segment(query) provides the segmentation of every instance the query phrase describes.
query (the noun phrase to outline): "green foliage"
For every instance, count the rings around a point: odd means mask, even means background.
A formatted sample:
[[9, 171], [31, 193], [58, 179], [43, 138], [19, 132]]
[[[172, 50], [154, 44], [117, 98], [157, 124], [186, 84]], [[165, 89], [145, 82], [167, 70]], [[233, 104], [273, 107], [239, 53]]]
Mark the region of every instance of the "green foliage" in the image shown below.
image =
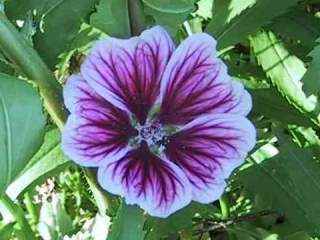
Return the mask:
[[309, 55], [312, 59], [311, 63], [310, 63], [307, 71], [302, 80], [304, 84], [303, 88], [307, 94], [313, 94], [318, 95], [320, 91], [320, 45], [317, 45]]
[[285, 124], [296, 124], [302, 126], [307, 126], [316, 127], [315, 123], [311, 120], [309, 116], [302, 113], [292, 105], [284, 98], [281, 95], [276, 89], [272, 88], [268, 88], [266, 89], [261, 89], [251, 90], [250, 92], [252, 96], [253, 100], [253, 113], [259, 115], [263, 115], [273, 120], [281, 122]]
[[128, 6], [128, 0], [101, 0], [97, 8], [97, 12], [91, 15], [90, 21], [91, 25], [101, 30], [111, 36], [127, 38], [130, 37], [131, 32], [130, 31], [129, 15]]
[[50, 202], [44, 202], [40, 211], [40, 217], [38, 226], [38, 230], [42, 239], [46, 240], [57, 239], [62, 239], [63, 236], [70, 234], [70, 230], [73, 230], [72, 220], [63, 207], [61, 200], [61, 195], [54, 195]]
[[266, 160], [259, 164], [255, 164], [251, 167], [239, 173], [238, 178], [239, 182], [244, 185], [244, 195], [252, 200], [252, 204], [256, 210], [267, 209], [275, 210], [279, 214], [284, 216], [284, 220], [291, 226], [289, 231], [296, 231], [300, 230], [309, 231], [310, 233], [319, 232], [320, 228], [319, 221], [320, 223], [319, 214], [320, 210], [319, 205], [314, 199], [320, 197], [320, 184], [319, 186], [320, 177], [319, 173], [320, 169], [320, 165], [315, 159], [312, 151], [301, 149], [293, 143], [285, 136], [281, 136], [280, 141], [280, 153], [273, 158]]
[[144, 4], [145, 14], [152, 16], [155, 20], [156, 24], [163, 25], [174, 35], [176, 34], [178, 29], [187, 18], [192, 11], [194, 10], [195, 6], [195, 0], [177, 0], [173, 1], [169, 0], [142, 0]]
[[52, 69], [57, 62], [57, 58], [60, 53], [66, 50], [76, 35], [81, 25], [81, 21], [85, 19], [89, 13], [93, 11], [94, 7], [98, 0], [62, 0], [58, 1], [54, 0], [49, 0], [45, 1], [39, 0], [30, 0], [22, 2], [19, 0], [7, 1], [6, 10], [13, 21], [18, 19], [23, 20], [26, 16], [26, 12], [31, 11], [36, 13], [36, 20], [39, 25], [38, 30], [34, 37], [34, 46], [41, 56]]
[[283, 15], [275, 19], [268, 27], [273, 31], [281, 35], [282, 37], [290, 39], [293, 43], [295, 45], [299, 46], [304, 52], [309, 51], [316, 45], [317, 45], [316, 41], [320, 34], [320, 19], [299, 8], [294, 8]]
[[44, 127], [46, 119], [42, 111], [42, 105], [37, 90], [27, 83], [8, 75], [0, 74], [0, 161], [1, 165], [0, 184], [0, 193], [2, 194], [6, 187], [20, 172], [27, 164], [34, 153], [38, 150], [44, 135]]
[[155, 218], [153, 217], [148, 217], [146, 224], [148, 228], [148, 233], [145, 240], [156, 240], [173, 235], [174, 235], [183, 230], [187, 230], [187, 231], [191, 229], [193, 225], [193, 217], [197, 214], [203, 216], [207, 216], [211, 214], [212, 215], [218, 212], [218, 210], [212, 206], [208, 205], [203, 205], [196, 203], [192, 203], [191, 205], [174, 214], [166, 219]]
[[123, 202], [122, 202], [118, 210], [118, 212], [113, 222], [112, 228], [109, 237], [108, 235], [108, 240], [128, 240], [126, 239], [135, 240], [143, 240], [144, 238], [145, 233], [143, 229], [144, 221], [144, 217], [142, 213], [142, 210], [137, 207], [138, 206], [127, 205]]
[[[21, 46], [14, 56], [7, 53], [18, 47], [3, 40], [0, 46], [0, 193], [7, 191], [0, 201], [0, 239], [16, 239], [29, 240], [37, 237], [42, 239], [131, 240], [313, 240], [320, 236], [320, 210], [317, 200], [320, 196], [320, 162], [319, 108], [318, 99], [320, 86], [319, 78], [320, 0], [139, 0], [143, 8], [133, 8], [130, 0], [0, 0], [0, 18], [4, 19], [2, 4], [5, 4], [5, 13], [20, 33], [15, 36], [37, 51], [44, 61], [37, 59], [37, 64], [33, 64], [37, 53], [29, 49], [26, 54]], [[36, 89], [15, 77], [40, 79], [39, 89], [46, 104], [54, 82], [63, 84], [70, 75], [79, 73], [81, 64], [96, 40], [112, 37], [129, 38], [141, 22], [146, 22], [146, 28], [159, 24], [167, 28], [175, 42], [179, 43], [189, 35], [205, 30], [218, 40], [218, 54], [227, 65], [231, 76], [244, 84], [252, 96], [253, 108], [249, 116], [257, 130], [257, 144], [245, 163], [227, 180], [229, 184], [222, 200], [209, 204], [193, 203], [165, 219], [149, 216], [136, 206], [126, 205], [121, 198], [107, 193], [98, 185], [95, 168], [84, 169], [72, 164], [60, 149], [60, 132], [52, 126], [57, 122], [61, 128], [64, 120], [58, 122], [54, 115], [46, 122], [44, 111], [53, 109], [44, 104]], [[61, 93], [58, 85], [56, 93], [57, 99], [50, 99], [51, 103], [57, 103], [55, 114], [61, 110], [62, 103], [58, 100]], [[39, 74], [37, 66], [42, 64], [50, 66], [53, 73]], [[8, 23], [1, 22], [1, 33]]]
[[61, 171], [71, 164], [62, 152], [60, 148], [60, 132], [56, 129], [48, 132], [45, 137], [44, 141], [41, 147], [37, 153], [33, 157], [30, 162], [20, 175], [10, 184], [7, 190], [7, 194], [13, 199], [16, 199], [20, 194], [29, 189], [31, 189], [36, 185], [40, 184], [46, 179], [57, 174], [57, 173]]
[[240, 225], [230, 227], [227, 229], [229, 232], [229, 239], [240, 240], [280, 240], [279, 236], [276, 234], [271, 233], [266, 231], [266, 230], [259, 228], [253, 225], [245, 224], [238, 224]]
[[11, 222], [13, 223], [10, 223], [0, 227], [0, 236], [3, 237], [1, 238], [5, 240], [7, 239], [11, 239], [12, 235], [14, 230], [15, 222]]
[[[274, 0], [256, 0], [256, 4], [253, 0], [248, 1], [230, 0], [215, 0], [214, 13], [213, 19], [206, 29], [211, 34], [216, 37], [219, 42], [219, 48], [223, 48], [237, 43], [245, 39], [248, 35], [256, 32], [261, 27], [269, 23], [273, 18], [282, 14], [289, 8], [297, 4], [298, 0], [284, 0], [280, 1]], [[232, 18], [232, 15], [238, 15], [236, 16]], [[243, 9], [247, 6], [246, 10]]]
[[251, 45], [259, 63], [272, 82], [278, 89], [288, 100], [288, 101], [304, 111], [309, 112], [313, 110], [314, 106], [306, 97], [302, 89], [301, 77], [305, 74], [306, 70], [303, 62], [295, 56], [289, 53], [278, 38], [271, 32], [261, 31], [251, 37]]

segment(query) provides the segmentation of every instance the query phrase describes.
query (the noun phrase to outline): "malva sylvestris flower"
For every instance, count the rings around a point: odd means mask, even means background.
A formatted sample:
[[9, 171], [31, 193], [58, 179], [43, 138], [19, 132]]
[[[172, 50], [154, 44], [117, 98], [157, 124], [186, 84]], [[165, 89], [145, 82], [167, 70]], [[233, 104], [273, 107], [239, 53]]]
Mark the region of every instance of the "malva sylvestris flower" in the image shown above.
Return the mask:
[[246, 117], [252, 107], [251, 97], [241, 83], [231, 79], [223, 62], [216, 57], [216, 41], [206, 33], [195, 34], [187, 38], [176, 48], [168, 33], [159, 25], [143, 32], [139, 37], [133, 37], [127, 40], [111, 38], [97, 42], [81, 67], [81, 75], [69, 77], [64, 90], [64, 100], [70, 114], [62, 135], [62, 147], [66, 155], [81, 166], [98, 167], [98, 181], [105, 190], [113, 194], [123, 196], [127, 204], [137, 204], [151, 216], [166, 217], [194, 201], [202, 203], [209, 203], [218, 199], [222, 194], [226, 186], [225, 180], [235, 168], [242, 164], [248, 152], [255, 146], [255, 128]]

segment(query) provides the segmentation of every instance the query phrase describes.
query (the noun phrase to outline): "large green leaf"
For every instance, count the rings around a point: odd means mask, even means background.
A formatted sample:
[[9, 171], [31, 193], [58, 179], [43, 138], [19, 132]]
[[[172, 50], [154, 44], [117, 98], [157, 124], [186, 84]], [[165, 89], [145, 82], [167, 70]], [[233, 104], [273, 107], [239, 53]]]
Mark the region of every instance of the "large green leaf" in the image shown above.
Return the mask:
[[320, 206], [316, 200], [320, 198], [320, 165], [311, 151], [300, 148], [294, 144], [286, 137], [282, 137], [280, 143], [280, 153], [273, 158], [266, 160], [259, 164], [256, 164], [240, 172], [237, 177], [239, 182], [244, 185], [244, 195], [251, 199], [255, 210], [261, 210], [270, 209], [276, 211], [284, 216], [285, 223], [290, 225], [292, 232], [300, 230], [307, 231], [311, 233], [320, 232]]
[[253, 99], [253, 108], [252, 112], [256, 114], [263, 115], [273, 120], [281, 122], [285, 124], [294, 124], [302, 126], [317, 127], [307, 114], [303, 113], [296, 108], [292, 105], [283, 97], [281, 95], [276, 89], [272, 88], [268, 88], [266, 89], [249, 90]]
[[287, 98], [289, 102], [293, 104], [300, 109], [307, 112], [311, 112], [314, 108], [314, 104], [306, 98], [306, 96], [302, 90], [302, 86], [301, 79], [305, 73], [306, 69], [303, 62], [295, 56], [290, 54], [278, 38], [271, 32], [261, 31], [251, 37], [251, 45], [259, 63], [262, 67], [266, 74], [282, 94]]
[[43, 113], [41, 100], [37, 90], [27, 83], [13, 77], [4, 74], [0, 74], [0, 163], [1, 167], [0, 176], [0, 195], [6, 187], [20, 172], [27, 164], [33, 155], [39, 148], [43, 138], [46, 119]]
[[143, 230], [144, 221], [145, 221], [144, 217], [143, 212], [140, 208], [130, 205], [126, 205], [123, 201], [118, 210], [117, 216], [115, 218], [111, 227], [111, 231], [108, 237], [108, 240], [143, 240], [145, 233]]
[[168, 0], [142, 0], [144, 4], [145, 14], [151, 16], [155, 19], [156, 23], [164, 26], [173, 34], [175, 34], [179, 28], [187, 18], [190, 13], [194, 10], [196, 0], [174, 0], [176, 1]]
[[31, 160], [30, 163], [23, 171], [9, 186], [6, 192], [7, 192], [11, 199], [16, 199], [18, 196], [29, 188], [37, 184], [41, 184], [44, 180], [65, 168], [71, 164], [65, 156], [60, 148], [60, 134], [59, 130], [55, 129], [50, 131], [46, 133], [45, 139], [41, 147]]
[[[304, 83], [303, 89], [305, 90], [307, 94], [314, 94], [319, 95], [320, 91], [320, 43], [319, 45], [315, 47], [311, 53], [308, 55], [313, 58], [312, 59], [307, 71], [302, 80]], [[320, 42], [320, 40], [317, 41]]]
[[23, 2], [20, 0], [12, 0], [8, 1], [5, 1], [5, 10], [6, 14], [10, 20], [11, 19], [14, 22], [18, 20], [24, 20], [28, 12], [35, 12], [35, 19], [36, 21], [40, 21], [41, 17], [49, 12], [51, 8], [55, 8], [55, 5], [57, 5], [61, 4], [61, 1], [53, 0], [24, 0]]
[[103, 31], [111, 36], [122, 37], [130, 37], [130, 24], [129, 19], [128, 0], [101, 0], [97, 8], [97, 12], [93, 14], [90, 19], [90, 23], [95, 27]]
[[36, 19], [39, 26], [39, 29], [34, 37], [34, 46], [41, 56], [50, 67], [53, 68], [57, 62], [57, 58], [60, 53], [67, 49], [78, 32], [83, 19], [87, 17], [90, 12], [92, 12], [98, 0], [41, 0], [28, 0], [24, 1], [18, 0], [7, 1], [6, 9], [12, 20], [20, 19], [24, 20], [29, 10], [30, 11], [36, 11]]
[[60, 53], [67, 49], [78, 32], [80, 28], [81, 22], [93, 9], [98, 0], [66, 0], [62, 1], [60, 0], [60, 4], [55, 5], [55, 7], [50, 9], [42, 19], [41, 27], [41, 31], [38, 31], [34, 38], [35, 44], [36, 49], [44, 59], [49, 66], [53, 67], [57, 62], [57, 58]]
[[285, 14], [277, 18], [270, 25], [266, 26], [273, 31], [279, 34], [283, 37], [294, 41], [293, 44], [301, 48], [303, 52], [310, 52], [313, 47], [318, 44], [315, 42], [320, 35], [320, 19], [298, 8], [289, 11]]
[[[237, 43], [245, 39], [248, 35], [256, 32], [262, 26], [266, 25], [274, 18], [282, 14], [290, 7], [296, 5], [299, 0], [256, 0], [256, 4], [252, 4], [252, 0], [243, 1], [245, 0], [215, 0], [214, 16], [207, 28], [208, 32], [217, 38], [219, 48], [223, 48]], [[246, 6], [250, 6], [247, 9], [241, 12]], [[233, 18], [233, 16], [240, 12], [242, 13]], [[234, 6], [236, 6], [238, 10], [233, 10]], [[233, 15], [230, 16], [231, 12]]]

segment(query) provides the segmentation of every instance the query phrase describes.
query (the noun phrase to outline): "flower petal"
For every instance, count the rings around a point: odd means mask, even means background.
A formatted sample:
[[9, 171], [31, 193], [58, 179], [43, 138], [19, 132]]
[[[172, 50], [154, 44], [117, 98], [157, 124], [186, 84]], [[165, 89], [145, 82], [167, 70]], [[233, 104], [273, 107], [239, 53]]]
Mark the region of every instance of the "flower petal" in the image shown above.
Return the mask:
[[99, 168], [98, 175], [98, 180], [103, 188], [112, 193], [124, 196], [127, 204], [137, 204], [151, 215], [158, 217], [165, 217], [182, 208], [188, 204], [191, 200], [191, 187], [188, 180], [180, 168], [171, 162], [161, 159], [149, 151], [145, 143], [142, 143], [141, 147], [135, 150], [128, 152], [128, 154], [118, 161], [109, 164], [104, 167]]
[[183, 127], [181, 131], [169, 137], [166, 152], [166, 156], [183, 170], [193, 186], [193, 200], [205, 203], [211, 202], [219, 198], [222, 193], [225, 186], [224, 179], [228, 177], [235, 168], [242, 164], [247, 153], [254, 147], [255, 141], [255, 130], [252, 124], [245, 117], [228, 114], [210, 114], [198, 118]]
[[135, 115], [141, 124], [145, 121], [149, 111], [155, 102], [159, 94], [160, 82], [165, 67], [170, 57], [174, 47], [173, 43], [166, 31], [159, 26], [143, 32], [140, 37], [134, 37], [127, 40], [123, 40], [111, 38], [97, 42], [91, 53], [81, 68], [81, 73], [88, 82], [95, 90], [99, 94], [116, 106]]
[[105, 161], [109, 161], [120, 158], [126, 154], [128, 150], [127, 146], [129, 137], [137, 134], [135, 129], [131, 127], [130, 121], [126, 113], [121, 110], [116, 108], [105, 100], [97, 95], [80, 76], [72, 76], [67, 82], [64, 91], [64, 95], [66, 106], [71, 112], [62, 134], [62, 148], [68, 157], [83, 166], [99, 166]]
[[227, 72], [227, 68], [223, 62], [214, 56], [216, 52], [216, 42], [210, 35], [203, 33], [193, 35], [185, 40], [174, 52], [166, 68], [161, 85], [161, 89], [160, 98], [162, 103], [160, 114], [160, 121], [165, 124], [184, 124], [203, 114], [212, 113], [237, 113], [246, 115], [250, 109], [250, 98], [245, 98], [241, 95], [248, 95], [240, 83], [233, 84], [230, 77]]

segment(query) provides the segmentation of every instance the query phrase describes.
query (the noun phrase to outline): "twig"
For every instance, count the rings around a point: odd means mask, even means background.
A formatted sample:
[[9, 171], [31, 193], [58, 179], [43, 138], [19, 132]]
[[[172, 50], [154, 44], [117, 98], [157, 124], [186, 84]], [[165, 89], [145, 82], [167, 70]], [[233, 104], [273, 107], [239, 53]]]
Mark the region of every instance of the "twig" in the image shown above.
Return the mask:
[[208, 221], [208, 223], [210, 223], [214, 224], [204, 229], [201, 229], [194, 232], [194, 235], [202, 234], [208, 232], [219, 232], [223, 231], [229, 226], [239, 223], [249, 221], [253, 221], [259, 218], [268, 216], [273, 215], [275, 215], [280, 214], [276, 212], [271, 210], [266, 210], [256, 213], [249, 214], [235, 218], [230, 219], [226, 220], [219, 221], [213, 222]]

